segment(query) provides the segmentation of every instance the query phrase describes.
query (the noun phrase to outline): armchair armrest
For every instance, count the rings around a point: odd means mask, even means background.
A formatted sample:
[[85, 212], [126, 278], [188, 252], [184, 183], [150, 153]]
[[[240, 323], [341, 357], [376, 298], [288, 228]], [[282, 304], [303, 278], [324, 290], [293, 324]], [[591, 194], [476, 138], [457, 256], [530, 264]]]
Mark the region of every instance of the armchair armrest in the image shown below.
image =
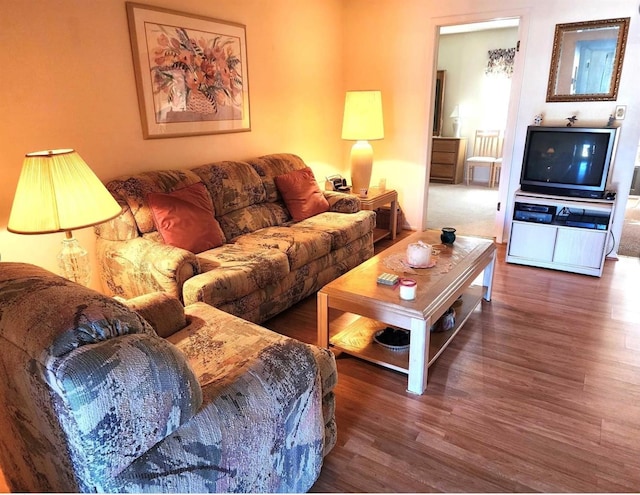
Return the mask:
[[165, 338], [186, 327], [187, 322], [183, 305], [178, 299], [164, 292], [154, 292], [122, 301], [127, 307], [141, 315], [156, 331], [159, 336]]
[[183, 249], [164, 244], [140, 237], [125, 241], [113, 241], [98, 237], [96, 243], [102, 281], [105, 289], [112, 295], [116, 295], [128, 299], [144, 294], [161, 291], [182, 300], [182, 288], [185, 281], [200, 272], [200, 266], [195, 254]]
[[334, 191], [322, 191], [325, 197], [329, 203], [330, 207], [330, 211], [341, 213], [357, 213], [360, 209], [360, 203], [358, 199], [355, 195]]

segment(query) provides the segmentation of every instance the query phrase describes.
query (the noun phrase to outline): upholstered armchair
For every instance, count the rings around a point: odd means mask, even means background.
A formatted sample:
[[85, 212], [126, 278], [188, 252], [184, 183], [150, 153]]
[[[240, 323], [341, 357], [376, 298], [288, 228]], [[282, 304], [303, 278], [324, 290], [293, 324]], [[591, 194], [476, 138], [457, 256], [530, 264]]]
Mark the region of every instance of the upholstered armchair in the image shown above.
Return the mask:
[[18, 263], [0, 263], [0, 420], [0, 463], [12, 492], [302, 492], [308, 490], [318, 477], [324, 456], [335, 443], [333, 387], [336, 381], [335, 362], [330, 352], [281, 336], [200, 302], [185, 309], [169, 295], [149, 296], [125, 304], [30, 265]]

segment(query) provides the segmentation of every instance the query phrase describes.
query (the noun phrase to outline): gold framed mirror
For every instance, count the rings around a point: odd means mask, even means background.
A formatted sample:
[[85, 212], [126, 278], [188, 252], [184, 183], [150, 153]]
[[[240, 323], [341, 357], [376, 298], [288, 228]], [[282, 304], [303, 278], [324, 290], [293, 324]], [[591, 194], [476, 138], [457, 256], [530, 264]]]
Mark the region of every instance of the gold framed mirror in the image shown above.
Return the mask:
[[561, 24], [556, 25], [546, 102], [593, 101], [605, 101], [616, 100], [626, 44], [630, 18], [613, 19]]

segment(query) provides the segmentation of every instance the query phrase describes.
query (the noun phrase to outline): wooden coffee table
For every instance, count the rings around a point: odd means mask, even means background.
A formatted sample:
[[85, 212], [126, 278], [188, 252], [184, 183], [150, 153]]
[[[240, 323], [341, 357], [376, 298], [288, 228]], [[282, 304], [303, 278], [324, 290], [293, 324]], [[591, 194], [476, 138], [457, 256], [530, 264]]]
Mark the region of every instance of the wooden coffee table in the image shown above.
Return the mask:
[[[483, 299], [490, 301], [496, 250], [494, 243], [488, 239], [458, 236], [453, 246], [441, 244], [440, 231], [430, 230], [412, 235], [351, 270], [322, 288], [317, 294], [318, 345], [333, 348], [383, 366], [408, 374], [408, 392], [422, 394], [426, 390], [428, 369], [460, 330], [472, 312]], [[435, 266], [424, 269], [412, 269], [402, 265], [408, 244], [420, 241], [433, 245]], [[388, 349], [373, 341], [374, 334], [388, 326], [410, 330], [410, 345], [408, 350], [401, 351]], [[417, 293], [414, 301], [405, 301], [399, 298], [399, 288], [377, 284], [377, 277], [385, 272], [417, 280]], [[333, 308], [362, 316], [330, 339], [329, 312]], [[430, 328], [452, 305], [456, 312], [456, 325], [446, 332], [430, 332]], [[473, 283], [482, 276], [482, 285]]]

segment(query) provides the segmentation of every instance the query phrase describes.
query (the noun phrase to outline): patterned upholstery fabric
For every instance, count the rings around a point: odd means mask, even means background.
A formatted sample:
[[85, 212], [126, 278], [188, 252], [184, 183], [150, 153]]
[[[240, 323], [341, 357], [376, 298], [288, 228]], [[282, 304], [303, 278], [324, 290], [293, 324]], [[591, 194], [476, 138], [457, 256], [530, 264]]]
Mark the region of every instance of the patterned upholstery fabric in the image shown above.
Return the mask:
[[233, 211], [264, 202], [266, 198], [265, 191], [261, 179], [255, 171], [248, 163], [236, 161], [224, 161], [202, 166], [192, 169], [193, 173], [199, 176], [206, 186], [212, 197], [217, 216], [222, 216]]
[[334, 251], [323, 257], [313, 261], [297, 270], [290, 272], [288, 276], [279, 283], [257, 290], [246, 296], [218, 306], [222, 310], [254, 322], [268, 319], [315, 292], [325, 285], [373, 255], [373, 247], [371, 247], [372, 234], [368, 234], [339, 250]]
[[215, 306], [246, 295], [256, 290], [280, 282], [289, 272], [289, 264], [286, 255], [275, 249], [262, 249], [258, 250], [240, 245], [230, 244], [202, 253], [197, 257], [204, 272], [189, 279], [184, 284], [183, 296], [188, 302], [205, 301]]
[[35, 267], [16, 263], [0, 263], [0, 331], [2, 374], [3, 431], [0, 440], [3, 471], [14, 491], [93, 491], [106, 489], [106, 481], [116, 476], [136, 458], [192, 418], [202, 403], [201, 388], [183, 355], [174, 347], [158, 336], [144, 319], [116, 301]]
[[292, 171], [302, 169], [308, 167], [301, 158], [297, 156], [289, 154], [271, 154], [249, 160], [249, 164], [254, 168], [264, 185], [267, 201], [271, 202], [282, 201], [282, 198], [274, 181], [274, 177], [285, 174]]
[[291, 225], [293, 230], [303, 229], [307, 231], [313, 230], [329, 234], [331, 237], [333, 250], [341, 248], [372, 231], [375, 226], [375, 216], [370, 215], [371, 211], [363, 211], [350, 215], [348, 215], [332, 212], [323, 213]]
[[[196, 303], [187, 307], [185, 311], [190, 322], [189, 326], [170, 337], [169, 341], [173, 343], [184, 353], [206, 392], [210, 386], [219, 389], [226, 389], [235, 381], [241, 379], [241, 375], [247, 373], [246, 378], [254, 367], [252, 361], [256, 360], [263, 351], [260, 349], [274, 347], [276, 352], [290, 345], [300, 345], [296, 341], [269, 331], [203, 303]], [[311, 345], [304, 344], [318, 368], [322, 393], [322, 413], [324, 429], [324, 456], [332, 449], [336, 440], [335, 409], [335, 397], [333, 391], [338, 378], [334, 355], [330, 351]], [[212, 354], [208, 349], [218, 349], [220, 353]], [[210, 373], [213, 368], [218, 372], [215, 376]]]
[[116, 198], [122, 199], [126, 204], [133, 215], [138, 229], [143, 234], [156, 230], [152, 213], [147, 200], [147, 194], [152, 193], [169, 193], [201, 181], [198, 176], [188, 170], [166, 170], [142, 173], [137, 176], [112, 181], [108, 184], [108, 188]]
[[219, 222], [229, 241], [234, 242], [241, 236], [266, 227], [281, 225], [290, 219], [290, 215], [283, 203], [263, 203], [256, 205], [251, 205], [245, 208], [239, 209], [229, 213], [219, 218]]
[[[287, 338], [201, 303], [186, 307], [166, 304], [166, 295], [156, 299], [165, 316], [175, 320], [184, 317], [188, 325], [165, 340], [140, 316], [121, 303], [31, 265], [0, 262], [0, 399], [4, 407], [0, 408], [0, 463], [12, 491], [30, 492], [304, 492], [317, 480], [323, 457], [335, 443], [335, 362], [331, 352]], [[153, 312], [153, 295], [143, 301], [146, 312]], [[173, 310], [180, 314], [166, 315]]]
[[235, 243], [239, 245], [256, 249], [276, 249], [287, 255], [288, 261], [292, 270], [299, 268], [306, 264], [327, 254], [331, 251], [331, 235], [317, 230], [293, 229], [289, 227], [269, 227], [241, 236]]
[[143, 295], [136, 298], [121, 301], [130, 309], [141, 315], [154, 329], [158, 335], [165, 338], [184, 328], [187, 324], [183, 307], [179, 300], [164, 292], [156, 292]]
[[[104, 288], [109, 294], [129, 298], [156, 291], [164, 291], [180, 299], [185, 304], [201, 301], [219, 307], [255, 322], [261, 322], [274, 315], [273, 309], [283, 310], [321, 288], [323, 284], [365, 260], [373, 254], [372, 232], [375, 225], [375, 212], [361, 211], [358, 197], [333, 191], [324, 192], [331, 210], [296, 224], [285, 206], [273, 178], [308, 166], [296, 155], [282, 153], [263, 156], [246, 161], [225, 161], [208, 164], [189, 170], [174, 170], [150, 172], [111, 181], [107, 186], [124, 210], [119, 217], [97, 227], [97, 251]], [[226, 238], [227, 244], [198, 254], [165, 245], [155, 228], [146, 197], [150, 192], [169, 192], [197, 182], [204, 183], [212, 198], [216, 218]], [[322, 259], [323, 277], [318, 277], [318, 270], [310, 265]], [[270, 306], [264, 300], [270, 294], [279, 299]], [[341, 260], [334, 268], [326, 265], [336, 260]], [[335, 257], [327, 255], [344, 250]]]

